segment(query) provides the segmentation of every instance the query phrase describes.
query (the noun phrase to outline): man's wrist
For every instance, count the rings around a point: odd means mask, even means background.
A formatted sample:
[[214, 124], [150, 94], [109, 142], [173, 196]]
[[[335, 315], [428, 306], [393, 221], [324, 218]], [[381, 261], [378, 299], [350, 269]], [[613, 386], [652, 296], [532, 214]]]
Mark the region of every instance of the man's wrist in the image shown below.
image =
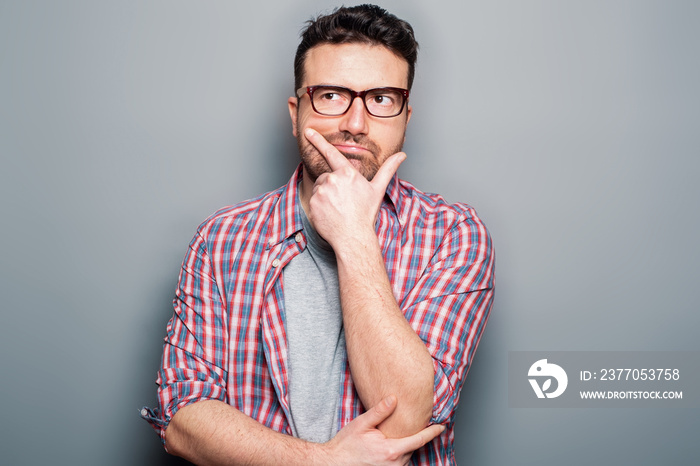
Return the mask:
[[333, 448], [332, 438], [329, 442], [323, 443], [314, 443], [308, 442], [307, 444], [309, 456], [304, 461], [304, 465], [319, 466], [324, 466], [333, 464], [337, 464]]
[[332, 242], [327, 240], [333, 249], [338, 259], [355, 260], [359, 259], [363, 253], [371, 253], [380, 251], [377, 235], [373, 229], [363, 229], [365, 230], [356, 231], [338, 238]]

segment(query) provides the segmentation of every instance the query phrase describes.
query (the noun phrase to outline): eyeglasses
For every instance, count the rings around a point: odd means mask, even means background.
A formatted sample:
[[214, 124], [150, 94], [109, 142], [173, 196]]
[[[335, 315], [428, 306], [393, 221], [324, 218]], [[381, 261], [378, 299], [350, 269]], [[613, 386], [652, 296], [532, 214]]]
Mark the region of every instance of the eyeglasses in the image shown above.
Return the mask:
[[301, 98], [304, 94], [308, 94], [314, 111], [324, 116], [339, 116], [345, 114], [350, 108], [356, 96], [361, 98], [368, 113], [374, 117], [387, 118], [398, 116], [402, 112], [409, 95], [409, 91], [405, 89], [390, 87], [375, 88], [357, 92], [344, 87], [336, 86], [320, 85], [318, 86], [303, 87], [297, 90], [297, 97]]

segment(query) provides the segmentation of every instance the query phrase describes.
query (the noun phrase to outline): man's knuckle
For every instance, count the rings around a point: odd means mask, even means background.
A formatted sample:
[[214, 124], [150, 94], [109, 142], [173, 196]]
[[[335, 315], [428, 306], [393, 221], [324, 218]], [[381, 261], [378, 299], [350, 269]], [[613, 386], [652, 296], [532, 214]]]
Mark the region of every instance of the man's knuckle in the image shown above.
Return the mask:
[[391, 461], [396, 461], [400, 458], [402, 454], [400, 451], [393, 447], [388, 447], [386, 453], [386, 457]]

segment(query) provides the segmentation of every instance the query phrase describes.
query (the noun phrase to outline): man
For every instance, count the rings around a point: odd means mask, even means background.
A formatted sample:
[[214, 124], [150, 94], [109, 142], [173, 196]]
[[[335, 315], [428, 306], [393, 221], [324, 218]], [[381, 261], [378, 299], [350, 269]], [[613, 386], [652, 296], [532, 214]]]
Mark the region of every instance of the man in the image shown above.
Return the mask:
[[295, 95], [287, 103], [302, 162], [287, 186], [242, 204], [220, 210], [200, 226], [183, 264], [158, 376], [160, 409], [143, 413], [161, 435], [168, 451], [199, 464], [401, 464], [453, 464], [453, 424], [459, 393], [487, 319], [493, 298], [493, 252], [487, 231], [470, 206], [446, 203], [440, 196], [424, 194], [394, 175], [406, 155], [400, 152], [412, 110], [408, 102], [418, 48], [410, 25], [374, 5], [339, 9], [308, 23], [295, 59]]

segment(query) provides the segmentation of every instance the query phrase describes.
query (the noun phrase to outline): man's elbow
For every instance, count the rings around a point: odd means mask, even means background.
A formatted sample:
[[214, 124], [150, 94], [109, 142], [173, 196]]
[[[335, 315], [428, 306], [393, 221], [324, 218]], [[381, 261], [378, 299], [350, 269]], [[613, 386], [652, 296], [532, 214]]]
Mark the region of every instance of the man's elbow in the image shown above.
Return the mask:
[[394, 413], [378, 427], [387, 437], [394, 438], [399, 438], [415, 434], [425, 428], [429, 423], [432, 416], [434, 395], [433, 384], [433, 379], [431, 378], [429, 383], [411, 383], [404, 385], [407, 389], [403, 393], [397, 394], [397, 405]]
[[164, 445], [165, 449], [169, 454], [177, 456], [183, 456], [184, 450], [184, 437], [179, 433], [177, 422], [174, 416], [164, 431]]
[[188, 424], [192, 423], [197, 410], [202, 407], [202, 403], [195, 403], [183, 407], [174, 414], [164, 432], [164, 443], [165, 449], [169, 454], [186, 458], [188, 455], [188, 449], [190, 442], [188, 435]]

